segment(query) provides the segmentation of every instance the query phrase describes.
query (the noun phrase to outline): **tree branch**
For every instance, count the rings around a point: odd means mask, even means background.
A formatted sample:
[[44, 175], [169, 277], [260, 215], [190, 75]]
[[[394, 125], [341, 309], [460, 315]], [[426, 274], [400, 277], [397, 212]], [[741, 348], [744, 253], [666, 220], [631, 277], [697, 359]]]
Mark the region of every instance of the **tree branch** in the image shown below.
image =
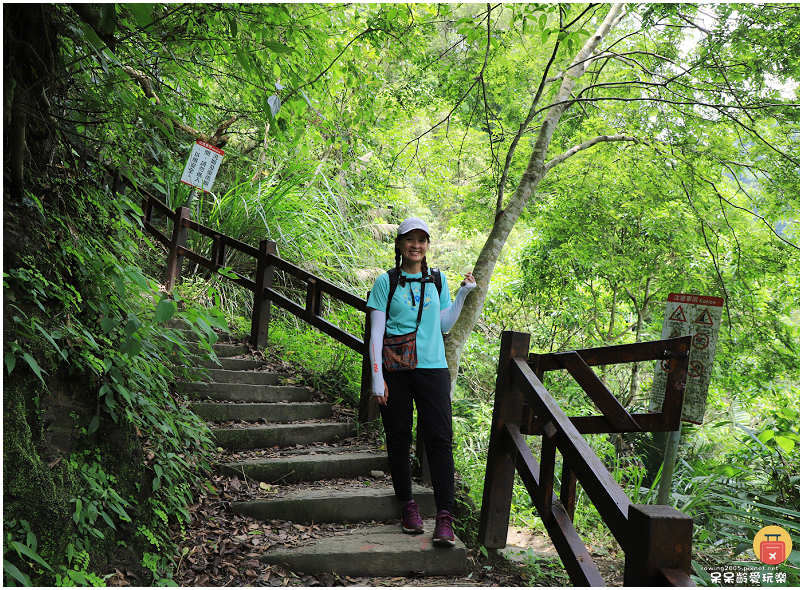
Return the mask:
[[545, 170], [548, 171], [557, 165], [581, 151], [585, 150], [599, 143], [617, 141], [627, 141], [635, 143], [642, 143], [642, 141], [635, 137], [624, 135], [604, 135], [598, 136], [571, 148], [565, 152], [549, 161], [545, 166]]

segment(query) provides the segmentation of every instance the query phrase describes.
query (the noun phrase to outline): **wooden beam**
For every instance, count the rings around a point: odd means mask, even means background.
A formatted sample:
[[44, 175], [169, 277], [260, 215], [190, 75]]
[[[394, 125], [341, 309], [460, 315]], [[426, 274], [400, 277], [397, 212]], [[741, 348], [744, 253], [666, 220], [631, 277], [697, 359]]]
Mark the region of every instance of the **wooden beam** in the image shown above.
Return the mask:
[[595, 505], [614, 536], [625, 551], [628, 541], [626, 537], [628, 508], [631, 504], [630, 500], [611, 475], [549, 393], [530, 369], [525, 361], [514, 359], [511, 366], [514, 383], [521, 389], [528, 404], [532, 406], [540, 419], [552, 422], [559, 434], [557, 446], [563, 457], [567, 459], [584, 490]]
[[543, 512], [544, 507], [541, 502], [541, 468], [534, 458], [525, 440], [515, 425], [509, 424], [505, 430], [508, 451], [513, 452], [516, 467], [521, 479], [526, 487], [569, 575], [573, 585], [578, 587], [606, 585], [598, 569], [560, 501], [551, 492], [550, 509], [548, 513]]
[[641, 432], [641, 427], [637, 423], [585, 362], [577, 352], [573, 351], [554, 354], [556, 358], [584, 390], [595, 403], [601, 412], [618, 431], [625, 432]]

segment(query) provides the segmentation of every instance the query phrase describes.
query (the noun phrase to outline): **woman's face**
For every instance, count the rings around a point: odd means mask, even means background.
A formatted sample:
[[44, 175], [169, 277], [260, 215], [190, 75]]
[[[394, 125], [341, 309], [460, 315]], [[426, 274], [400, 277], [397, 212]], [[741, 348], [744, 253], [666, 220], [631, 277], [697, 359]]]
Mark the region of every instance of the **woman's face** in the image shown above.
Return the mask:
[[414, 229], [398, 238], [398, 247], [403, 258], [412, 262], [421, 262], [425, 256], [429, 248], [429, 238], [425, 232], [418, 229]]

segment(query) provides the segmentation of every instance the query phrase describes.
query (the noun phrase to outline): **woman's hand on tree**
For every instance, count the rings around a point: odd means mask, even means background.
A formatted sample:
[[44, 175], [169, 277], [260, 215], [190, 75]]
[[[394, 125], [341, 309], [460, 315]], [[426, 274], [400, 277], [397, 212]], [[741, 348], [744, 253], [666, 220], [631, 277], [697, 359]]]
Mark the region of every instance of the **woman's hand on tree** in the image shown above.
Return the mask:
[[464, 276], [464, 280], [461, 283], [461, 288], [466, 286], [469, 290], [477, 286], [476, 281], [471, 272], [467, 272]]

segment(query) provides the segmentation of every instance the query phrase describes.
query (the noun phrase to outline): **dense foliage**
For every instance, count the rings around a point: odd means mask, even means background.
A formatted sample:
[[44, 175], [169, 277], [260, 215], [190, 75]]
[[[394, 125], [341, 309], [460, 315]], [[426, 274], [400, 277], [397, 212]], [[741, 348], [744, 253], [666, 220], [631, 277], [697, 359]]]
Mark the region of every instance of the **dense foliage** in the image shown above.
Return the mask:
[[[193, 218], [252, 245], [269, 236], [283, 257], [361, 296], [393, 258], [391, 237], [398, 221], [412, 213], [430, 220], [435, 237], [429, 260], [454, 279], [473, 267], [480, 283], [448, 345], [454, 379], [459, 472], [479, 502], [500, 332], [528, 331], [538, 352], [658, 339], [667, 293], [688, 292], [725, 297], [726, 307], [704, 426], [685, 427], [672, 502], [695, 517], [698, 580], [706, 568], [739, 556], [760, 526], [774, 522], [796, 531], [800, 510], [800, 354], [800, 250], [797, 217], [800, 182], [797, 84], [800, 47], [800, 12], [794, 5], [358, 4], [132, 4], [4, 5], [4, 243], [4, 349], [7, 379], [4, 394], [4, 536], [7, 580], [98, 584], [126, 530], [138, 536], [137, 562], [164, 576], [164, 526], [179, 523], [209, 444], [203, 427], [169, 391], [169, 359], [186, 352], [186, 344], [163, 328], [176, 313], [209, 342], [223, 315], [235, 328], [248, 326], [250, 299], [240, 290], [202, 274], [186, 280], [170, 299], [158, 291], [161, 255], [141, 234], [137, 204], [112, 194], [101, 162], [117, 166], [172, 207], [189, 206]], [[317, 355], [320, 337], [290, 316], [277, 315], [271, 336], [283, 349], [341, 388], [343, 398], [355, 403], [360, 379], [359, 358], [332, 345]], [[594, 436], [590, 442], [634, 498], [652, 498], [663, 439]], [[178, 179], [195, 138], [226, 150], [212, 193], [192, 193]], [[638, 410], [647, 404], [652, 366], [608, 367], [602, 377], [626, 407]], [[554, 376], [546, 384], [570, 413], [596, 411], [567, 378]], [[603, 537], [596, 513], [582, 499], [577, 522], [583, 533]], [[362, 318], [331, 306], [325, 311], [358, 335]], [[536, 524], [522, 488], [515, 497], [515, 517]], [[110, 467], [119, 454], [136, 457], [124, 474]], [[253, 275], [249, 260], [227, 261], [240, 274]], [[281, 289], [301, 301], [295, 285], [279, 276]], [[795, 581], [800, 561], [782, 566]], [[211, 246], [199, 240], [189, 245], [202, 253]], [[179, 299], [208, 304], [208, 312]]]

